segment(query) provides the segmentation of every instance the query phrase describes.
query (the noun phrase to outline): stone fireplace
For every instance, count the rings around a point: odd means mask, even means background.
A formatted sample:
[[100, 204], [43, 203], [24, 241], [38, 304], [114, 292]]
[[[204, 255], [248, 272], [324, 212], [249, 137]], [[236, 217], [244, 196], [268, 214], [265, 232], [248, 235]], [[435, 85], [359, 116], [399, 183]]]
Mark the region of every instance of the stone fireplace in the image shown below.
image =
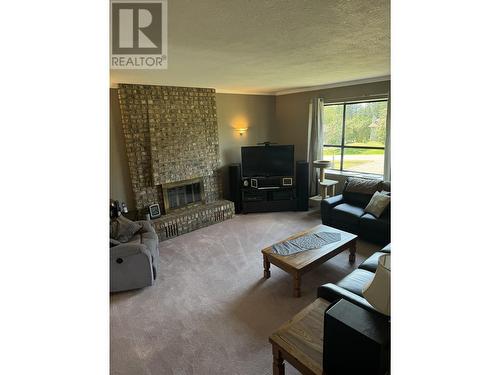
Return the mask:
[[157, 203], [162, 207], [162, 217], [151, 221], [161, 241], [229, 218], [234, 215], [234, 203], [221, 199], [222, 189], [219, 172], [220, 163], [215, 95], [215, 89], [123, 84], [119, 84], [118, 93], [126, 146], [128, 162], [136, 206], [142, 217], [146, 213], [149, 205]]

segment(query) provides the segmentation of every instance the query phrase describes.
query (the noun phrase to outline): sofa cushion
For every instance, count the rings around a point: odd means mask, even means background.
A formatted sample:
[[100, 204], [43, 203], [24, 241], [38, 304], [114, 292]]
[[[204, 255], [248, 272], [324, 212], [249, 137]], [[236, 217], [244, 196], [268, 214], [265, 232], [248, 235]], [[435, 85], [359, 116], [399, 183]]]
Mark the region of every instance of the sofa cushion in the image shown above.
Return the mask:
[[378, 190], [378, 187], [380, 183], [380, 180], [352, 177], [347, 178], [347, 183], [345, 187], [344, 192], [360, 193], [366, 194], [373, 195], [374, 192]]
[[375, 273], [376, 270], [378, 265], [378, 261], [380, 257], [380, 256], [385, 255], [387, 254], [383, 252], [377, 252], [373, 254], [362, 263], [360, 264], [358, 268], [366, 270]]
[[389, 181], [380, 181], [378, 187], [378, 191], [384, 191], [391, 192], [391, 182]]
[[347, 290], [359, 296], [362, 296], [362, 291], [366, 284], [372, 280], [374, 276], [374, 273], [363, 269], [358, 268], [342, 279], [336, 283], [337, 286]]
[[139, 245], [142, 244], [142, 238], [140, 233], [136, 233], [129, 241], [126, 242], [130, 244], [135, 244]]
[[380, 182], [379, 180], [350, 177], [347, 180], [343, 193], [345, 201], [351, 204], [362, 207], [366, 207], [374, 193], [378, 190]]
[[388, 206], [390, 203], [390, 196], [386, 194], [377, 191], [373, 195], [370, 201], [366, 207], [365, 207], [364, 211], [371, 214], [376, 217], [379, 218]]
[[364, 214], [364, 210], [361, 208], [347, 203], [343, 203], [336, 206], [332, 209], [332, 222], [337, 223], [341, 222], [349, 226], [358, 226], [359, 218]]
[[111, 221], [111, 232], [110, 237], [122, 243], [130, 241], [134, 236], [142, 227], [142, 225], [136, 222], [132, 221], [122, 215]]

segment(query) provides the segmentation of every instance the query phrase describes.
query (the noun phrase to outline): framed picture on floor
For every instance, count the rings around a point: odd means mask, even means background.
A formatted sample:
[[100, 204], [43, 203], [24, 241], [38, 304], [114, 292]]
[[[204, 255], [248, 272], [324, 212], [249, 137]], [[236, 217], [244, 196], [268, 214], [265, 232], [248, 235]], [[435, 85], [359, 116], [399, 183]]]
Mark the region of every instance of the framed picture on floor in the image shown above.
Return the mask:
[[159, 204], [153, 204], [149, 206], [149, 210], [150, 218], [152, 219], [159, 218], [161, 215], [160, 207]]

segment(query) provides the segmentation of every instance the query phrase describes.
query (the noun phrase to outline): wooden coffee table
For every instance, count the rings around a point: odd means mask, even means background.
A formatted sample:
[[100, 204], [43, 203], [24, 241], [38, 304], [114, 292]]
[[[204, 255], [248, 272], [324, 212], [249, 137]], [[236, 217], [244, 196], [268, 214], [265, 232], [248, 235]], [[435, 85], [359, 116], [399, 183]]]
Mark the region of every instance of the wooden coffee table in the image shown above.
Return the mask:
[[282, 241], [294, 239], [306, 234], [318, 232], [335, 232], [341, 234], [341, 240], [324, 246], [320, 248], [308, 250], [285, 256], [273, 253], [272, 246], [262, 249], [264, 270], [264, 278], [270, 278], [270, 264], [273, 264], [279, 268], [292, 275], [294, 280], [293, 288], [293, 293], [295, 297], [300, 297], [301, 291], [301, 276], [307, 272], [317, 267], [328, 260], [347, 249], [350, 251], [349, 262], [354, 263], [355, 259], [357, 235], [327, 226], [323, 225], [319, 225], [310, 229], [293, 235], [287, 238]]

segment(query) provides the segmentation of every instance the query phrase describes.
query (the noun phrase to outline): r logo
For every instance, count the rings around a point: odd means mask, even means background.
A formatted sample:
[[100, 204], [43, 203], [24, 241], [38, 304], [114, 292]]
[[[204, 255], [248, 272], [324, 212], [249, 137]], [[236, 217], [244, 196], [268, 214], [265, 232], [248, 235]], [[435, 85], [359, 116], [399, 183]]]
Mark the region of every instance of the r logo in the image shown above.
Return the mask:
[[167, 0], [110, 0], [110, 69], [167, 69], [168, 64], [167, 57]]
[[112, 54], [117, 55], [155, 55], [162, 54], [162, 3], [156, 2], [124, 2], [112, 2]]

